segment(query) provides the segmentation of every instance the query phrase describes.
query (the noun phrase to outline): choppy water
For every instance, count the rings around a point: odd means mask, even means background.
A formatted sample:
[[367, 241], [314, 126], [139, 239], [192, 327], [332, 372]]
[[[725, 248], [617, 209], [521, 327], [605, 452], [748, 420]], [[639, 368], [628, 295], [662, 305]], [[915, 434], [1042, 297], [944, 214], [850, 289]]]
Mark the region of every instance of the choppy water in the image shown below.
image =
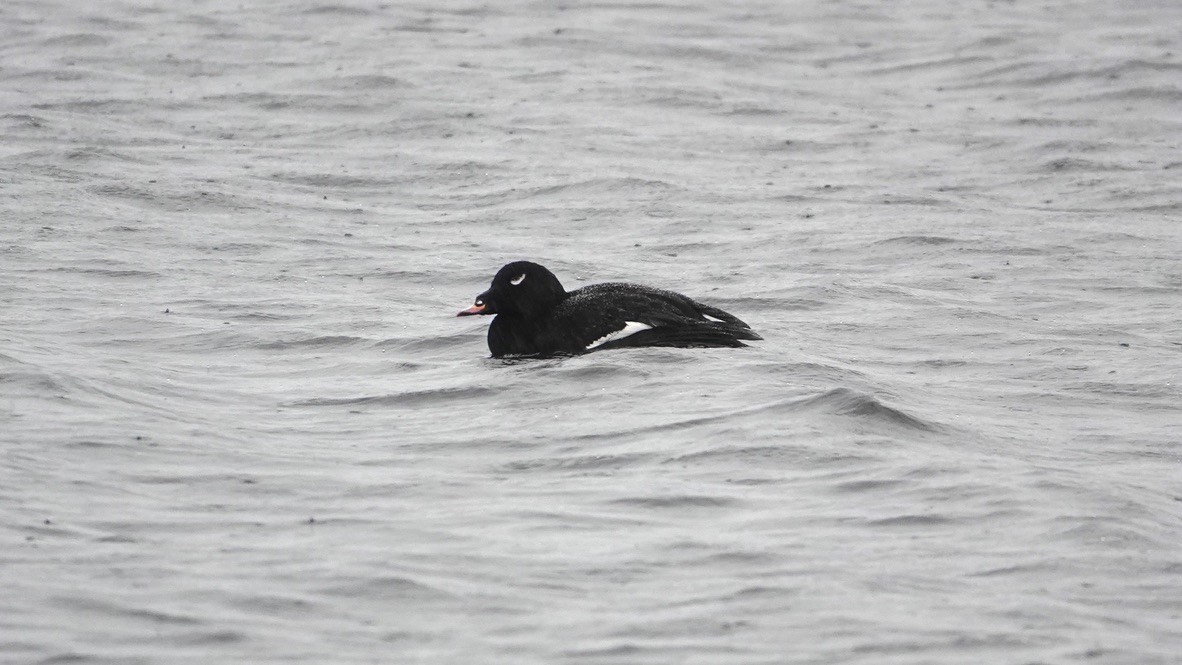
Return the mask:
[[[1178, 663], [1182, 650], [1182, 32], [1182, 5], [1172, 2], [736, 2], [554, 3], [96, 2], [8, 0], [0, 17], [0, 662], [840, 663]], [[745, 350], [622, 350], [557, 361], [490, 361], [482, 321], [455, 318], [506, 260], [542, 261], [570, 287], [619, 279], [679, 290], [747, 319], [766, 339]]]

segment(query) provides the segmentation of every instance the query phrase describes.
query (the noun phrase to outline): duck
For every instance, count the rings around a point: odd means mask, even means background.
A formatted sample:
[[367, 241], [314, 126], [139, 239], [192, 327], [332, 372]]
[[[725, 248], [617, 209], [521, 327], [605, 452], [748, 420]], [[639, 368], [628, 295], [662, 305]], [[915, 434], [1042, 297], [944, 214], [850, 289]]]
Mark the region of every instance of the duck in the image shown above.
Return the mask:
[[542, 265], [529, 261], [514, 261], [503, 266], [493, 278], [489, 289], [478, 295], [471, 307], [458, 312], [457, 317], [494, 315], [486, 337], [492, 357], [552, 357], [631, 347], [746, 347], [744, 342], [763, 339], [748, 324], [726, 311], [699, 302], [681, 293], [632, 283], [614, 282], [591, 285], [567, 292], [554, 274]]

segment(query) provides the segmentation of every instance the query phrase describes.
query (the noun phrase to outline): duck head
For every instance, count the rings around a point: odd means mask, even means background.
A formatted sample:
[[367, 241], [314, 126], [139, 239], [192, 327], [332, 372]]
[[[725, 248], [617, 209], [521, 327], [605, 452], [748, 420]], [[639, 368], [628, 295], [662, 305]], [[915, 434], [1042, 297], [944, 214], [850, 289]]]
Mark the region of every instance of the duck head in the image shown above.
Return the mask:
[[527, 261], [516, 261], [503, 266], [493, 279], [489, 289], [477, 296], [473, 306], [459, 312], [457, 316], [501, 314], [529, 317], [542, 315], [554, 307], [566, 297], [566, 292], [555, 275], [541, 265]]

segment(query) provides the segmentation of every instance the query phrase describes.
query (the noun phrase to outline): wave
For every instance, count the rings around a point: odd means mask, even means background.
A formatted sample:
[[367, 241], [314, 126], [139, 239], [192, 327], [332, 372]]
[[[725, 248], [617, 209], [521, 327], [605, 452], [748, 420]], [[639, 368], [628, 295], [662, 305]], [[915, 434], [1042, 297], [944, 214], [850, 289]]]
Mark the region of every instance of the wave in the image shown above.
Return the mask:
[[42, 42], [43, 46], [58, 47], [63, 47], [77, 46], [91, 48], [108, 46], [110, 42], [108, 38], [91, 33], [75, 33], [49, 38]]
[[1041, 170], [1049, 172], [1085, 172], [1108, 171], [1135, 171], [1140, 169], [1129, 166], [1074, 157], [1059, 157], [1042, 164]]
[[369, 342], [367, 338], [343, 335], [327, 335], [262, 343], [257, 348], [272, 350], [295, 349], [304, 348], [345, 348]]
[[319, 79], [313, 82], [318, 86], [330, 89], [345, 90], [385, 90], [393, 88], [402, 88], [409, 87], [409, 83], [405, 80], [382, 74], [360, 74]]
[[242, 92], [204, 96], [201, 101], [223, 108], [229, 104], [237, 104], [267, 111], [278, 111], [292, 109], [343, 112], [366, 111], [368, 107], [356, 101], [351, 96], [326, 93], [293, 92], [287, 93], [253, 92]]
[[822, 412], [837, 416], [858, 418], [869, 422], [896, 428], [900, 427], [921, 432], [932, 432], [940, 429], [938, 425], [886, 404], [871, 395], [847, 388], [841, 387], [813, 396], [789, 399], [718, 415], [682, 421], [671, 426], [682, 427], [697, 423], [718, 421], [736, 417], [761, 416], [767, 414], [785, 415], [795, 413]]
[[67, 386], [49, 374], [31, 369], [14, 371], [6, 369], [0, 369], [0, 390], [27, 397], [44, 397], [63, 396], [70, 391]]
[[458, 347], [464, 347], [475, 344], [479, 352], [483, 352], [486, 348], [483, 344], [487, 324], [470, 327], [464, 331], [447, 335], [440, 335], [425, 337], [386, 339], [375, 344], [376, 348], [385, 350], [410, 351], [430, 351], [441, 350]]
[[925, 514], [909, 514], [867, 521], [868, 526], [893, 527], [902, 527], [952, 525], [958, 524], [960, 520], [944, 515], [923, 513]]
[[82, 275], [121, 278], [157, 279], [163, 276], [161, 274], [153, 271], [147, 271], [131, 269], [109, 269], [93, 267], [57, 267], [45, 269], [44, 272], [73, 274]]
[[328, 595], [341, 596], [348, 598], [379, 598], [403, 600], [410, 598], [420, 601], [431, 600], [449, 600], [455, 598], [454, 594], [431, 584], [400, 575], [388, 575], [384, 576], [365, 576], [349, 581], [322, 587], [321, 592]]
[[904, 235], [880, 240], [873, 243], [875, 245], [919, 245], [923, 246], [932, 245], [943, 245], [961, 242], [954, 238], [939, 236], [915, 235]]
[[992, 58], [984, 56], [947, 56], [907, 62], [886, 66], [880, 66], [869, 69], [865, 73], [874, 76], [879, 76], [891, 74], [910, 74], [926, 70], [950, 70], [957, 73], [963, 72], [966, 66], [970, 65], [993, 62]]
[[532, 459], [514, 461], [503, 465], [502, 470], [510, 472], [533, 471], [568, 471], [572, 470], [583, 471], [616, 470], [648, 462], [652, 459], [652, 455], [640, 453], [581, 455], [566, 457], [544, 457]]
[[432, 209], [463, 209], [492, 207], [512, 202], [556, 199], [568, 204], [571, 199], [578, 200], [582, 198], [599, 201], [625, 195], [634, 197], [659, 191], [664, 195], [681, 189], [666, 181], [631, 177], [604, 177], [559, 184], [530, 187], [510, 187], [497, 189], [456, 201], [427, 206]]
[[[569, 436], [567, 440], [584, 443], [611, 441], [637, 436], [676, 432], [700, 427], [723, 425], [747, 425], [766, 430], [777, 425], [782, 417], [820, 412], [845, 419], [854, 417], [866, 425], [875, 425], [889, 429], [903, 429], [915, 432], [930, 433], [942, 431], [939, 425], [886, 404], [871, 395], [846, 388], [836, 388], [820, 394], [803, 398], [797, 397], [752, 407], [735, 409], [713, 414], [636, 427], [621, 427]], [[728, 448], [725, 452], [744, 456], [755, 455], [779, 455], [785, 451], [773, 446], [750, 446], [741, 448]], [[675, 457], [671, 461], [683, 461], [693, 455]], [[713, 449], [704, 454], [717, 455], [721, 449]]]
[[1075, 102], [1108, 101], [1113, 100], [1151, 102], [1156, 101], [1170, 103], [1182, 101], [1182, 88], [1174, 85], [1161, 85], [1159, 86], [1143, 86], [1105, 92], [1096, 93], [1075, 97], [1068, 101]]
[[284, 406], [293, 407], [355, 406], [364, 405], [378, 405], [408, 407], [420, 407], [435, 404], [449, 404], [455, 401], [472, 399], [500, 394], [500, 390], [484, 387], [467, 386], [463, 387], [446, 387], [407, 391], [382, 395], [370, 395], [340, 398], [315, 398], [285, 403]]
[[320, 16], [329, 15], [352, 16], [360, 16], [358, 17], [371, 16], [374, 12], [372, 10], [362, 7], [339, 4], [317, 4], [303, 10], [302, 13], [306, 15]]
[[377, 190], [395, 187], [404, 183], [402, 179], [384, 176], [360, 176], [325, 173], [304, 173], [276, 171], [260, 178], [265, 180], [290, 184], [329, 189], [350, 189], [367, 188]]
[[939, 429], [936, 425], [898, 409], [887, 405], [873, 396], [846, 388], [837, 388], [817, 396], [798, 402], [799, 406], [807, 408], [820, 408], [839, 415], [850, 415], [883, 424], [926, 432], [931, 432]]
[[731, 498], [705, 495], [671, 495], [664, 496], [627, 497], [613, 500], [609, 503], [617, 505], [645, 508], [674, 508], [691, 507], [695, 508], [706, 507], [727, 507], [735, 504], [736, 500]]
[[167, 190], [128, 184], [92, 185], [86, 189], [95, 195], [135, 204], [142, 208], [175, 212], [194, 212], [203, 210], [234, 211], [256, 210], [265, 207], [261, 200], [253, 200], [235, 194], [208, 189]]

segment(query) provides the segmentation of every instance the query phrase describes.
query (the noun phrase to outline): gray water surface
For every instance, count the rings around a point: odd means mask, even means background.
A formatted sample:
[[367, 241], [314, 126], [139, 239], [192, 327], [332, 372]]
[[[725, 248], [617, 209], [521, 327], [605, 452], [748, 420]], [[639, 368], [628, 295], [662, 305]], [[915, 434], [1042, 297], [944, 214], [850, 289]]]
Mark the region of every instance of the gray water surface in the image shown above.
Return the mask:
[[[1182, 663], [1182, 32], [1177, 2], [443, 2], [183, 2], [8, 0], [0, 13], [0, 661], [14, 663], [1129, 663]], [[507, 260], [543, 262], [570, 287], [625, 280], [678, 290], [744, 318], [766, 338], [747, 349], [633, 349], [544, 361], [492, 361], [484, 340], [487, 318], [455, 318]]]

